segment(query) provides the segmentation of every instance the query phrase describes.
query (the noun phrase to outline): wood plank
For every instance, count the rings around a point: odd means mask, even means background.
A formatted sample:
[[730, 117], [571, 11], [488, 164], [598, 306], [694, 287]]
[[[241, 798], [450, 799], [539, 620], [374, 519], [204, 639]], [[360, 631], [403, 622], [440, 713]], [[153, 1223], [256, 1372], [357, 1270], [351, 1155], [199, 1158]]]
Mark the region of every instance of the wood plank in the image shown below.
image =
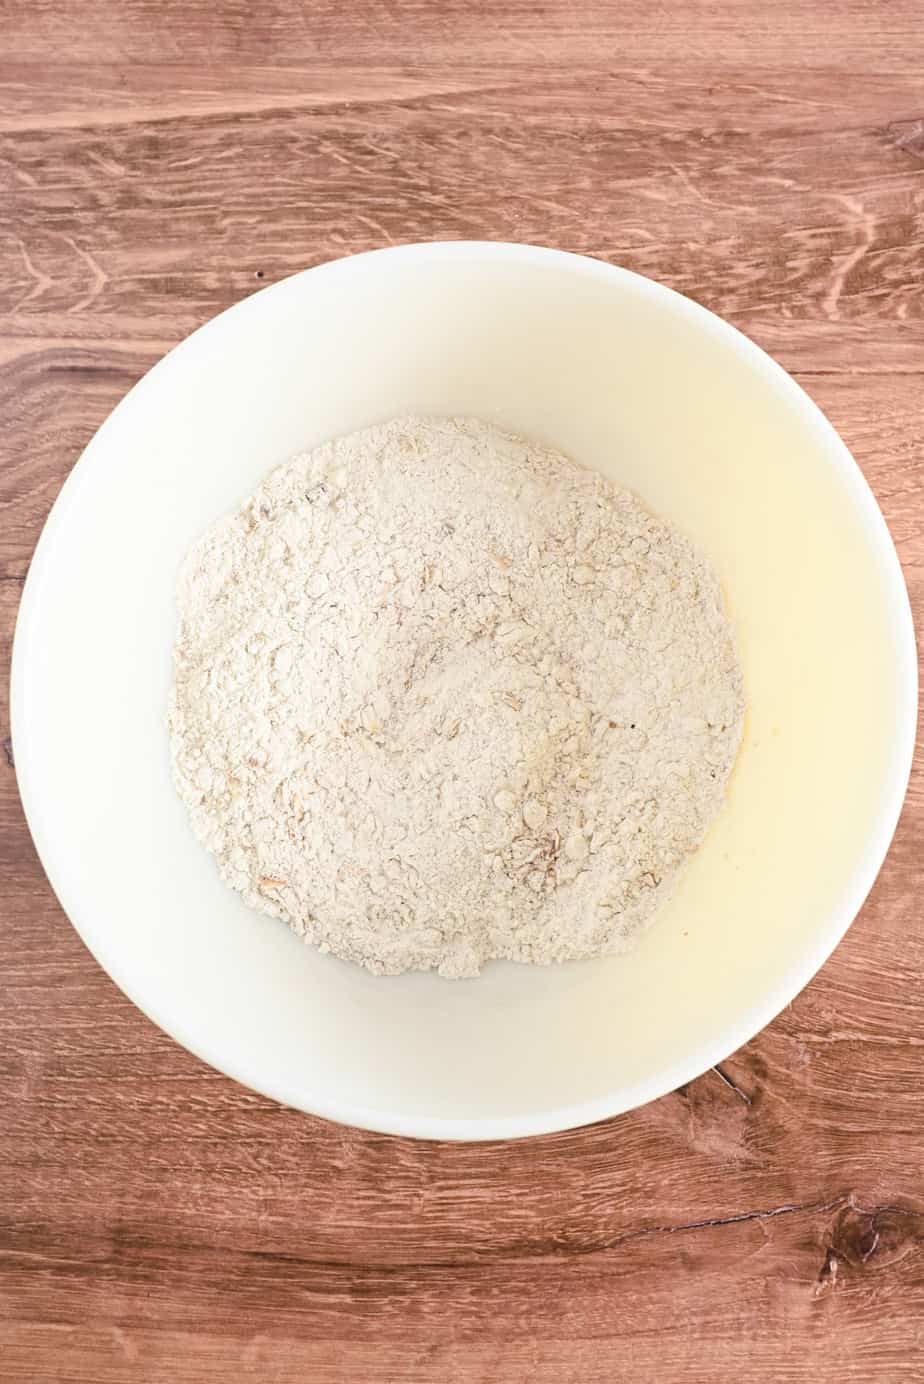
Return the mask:
[[[71, 336], [92, 318], [94, 335], [184, 333], [249, 290], [324, 258], [409, 239], [476, 237], [548, 241], [661, 277], [731, 319], [826, 322], [861, 319], [868, 328], [885, 319], [890, 340], [898, 322], [920, 349], [924, 294], [924, 163], [878, 128], [688, 132], [602, 124], [589, 133], [547, 115], [528, 130], [513, 93], [500, 109], [476, 120], [469, 111], [398, 102], [377, 110], [374, 131], [357, 132], [332, 112], [240, 114], [229, 121], [193, 116], [186, 120], [9, 134], [0, 143], [8, 187], [0, 214], [0, 308], [16, 331]], [[743, 179], [749, 188], [747, 206], [734, 193]], [[489, 150], [492, 176], [481, 173]]]
[[[57, 1290], [59, 1313], [53, 1333], [27, 1328], [16, 1350], [24, 1369], [44, 1360], [52, 1371], [71, 1350], [95, 1381], [123, 1379], [128, 1364], [149, 1378], [174, 1377], [176, 1369], [191, 1366], [196, 1379], [320, 1379], [368, 1377], [392, 1381], [528, 1379], [613, 1381], [680, 1376], [691, 1364], [683, 1328], [695, 1329], [697, 1354], [712, 1378], [735, 1376], [743, 1381], [854, 1378], [898, 1379], [923, 1342], [913, 1315], [924, 1307], [924, 1285], [914, 1263], [921, 1219], [901, 1211], [836, 1204], [813, 1208], [785, 1208], [717, 1226], [659, 1228], [611, 1247], [574, 1254], [557, 1246], [539, 1257], [521, 1253], [484, 1263], [451, 1261], [397, 1275], [389, 1266], [336, 1267], [301, 1257], [190, 1251], [181, 1264], [153, 1248], [114, 1244], [88, 1266], [54, 1254], [37, 1261]], [[895, 1294], [904, 1297], [907, 1309], [895, 1334], [880, 1335], [881, 1316]], [[678, 1269], [691, 1287], [680, 1303], [676, 1293]], [[727, 1294], [728, 1264], [735, 1264], [736, 1293]], [[340, 1335], [345, 1312], [352, 1326], [347, 1341]], [[503, 1328], [497, 1331], [498, 1303], [503, 1302]], [[793, 1352], [792, 1330], [799, 1331], [799, 1354]]]
[[914, 72], [920, 48], [920, 13], [916, 0], [891, 0], [884, 10], [860, 0], [834, 0], [823, 8], [803, 0], [779, 0], [768, 14], [747, 0], [716, 7], [708, 0], [687, 0], [673, 12], [638, 0], [585, 0], [578, 12], [568, 0], [495, 0], [490, 4], [461, 0], [366, 0], [344, 8], [337, 0], [317, 0], [308, 10], [297, 0], [274, 0], [257, 14], [245, 0], [95, 0], [91, 23], [83, 12], [58, 0], [6, 0], [4, 22], [9, 55], [41, 62], [66, 54], [70, 63], [193, 62], [209, 66], [246, 55], [292, 62], [315, 58], [326, 62], [407, 63], [409, 57], [451, 67], [460, 61], [525, 61], [542, 68], [585, 63], [599, 68], [616, 61], [629, 69], [661, 57], [691, 72], [718, 59], [752, 65], [774, 60], [797, 72], [811, 67], [822, 53], [828, 64], [847, 74], [871, 69]]
[[885, 135], [915, 154], [915, 134], [920, 108], [920, 75], [898, 60], [853, 72], [848, 88], [841, 68], [823, 60], [806, 70], [772, 63], [763, 52], [756, 61], [716, 50], [689, 71], [662, 60], [643, 67], [608, 66], [597, 50], [580, 61], [542, 61], [545, 51], [502, 60], [473, 46], [448, 65], [426, 51], [391, 56], [382, 51], [360, 63], [355, 54], [337, 63], [304, 55], [274, 62], [263, 52], [236, 54], [217, 64], [141, 59], [73, 64], [67, 50], [32, 61], [11, 57], [0, 70], [0, 132], [105, 127], [213, 114], [226, 119], [241, 114], [321, 114], [334, 107], [341, 122], [356, 132], [369, 134], [368, 111], [382, 105], [437, 109], [443, 114], [462, 114], [482, 125], [515, 106], [524, 122], [547, 123], [551, 118], [574, 129], [593, 129], [596, 125], [711, 132], [732, 123], [740, 133], [770, 128], [849, 129], [882, 122]]

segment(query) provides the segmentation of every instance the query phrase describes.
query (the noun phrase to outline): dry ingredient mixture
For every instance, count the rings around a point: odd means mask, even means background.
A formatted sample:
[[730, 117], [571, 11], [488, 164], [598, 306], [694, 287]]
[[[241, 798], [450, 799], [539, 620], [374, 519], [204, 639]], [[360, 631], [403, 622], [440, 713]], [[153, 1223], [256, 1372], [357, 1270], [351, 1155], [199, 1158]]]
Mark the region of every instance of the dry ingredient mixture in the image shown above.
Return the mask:
[[329, 442], [275, 470], [239, 512], [214, 524], [188, 553], [179, 581], [179, 626], [169, 723], [175, 779], [199, 840], [214, 854], [222, 877], [254, 907], [285, 920], [308, 941], [379, 974], [434, 968], [448, 977], [472, 976], [490, 957], [544, 963], [622, 951], [659, 906], [720, 807], [739, 744], [744, 710], [741, 673], [717, 578], [687, 539], [625, 492], [563, 456], [477, 420], [405, 417]]

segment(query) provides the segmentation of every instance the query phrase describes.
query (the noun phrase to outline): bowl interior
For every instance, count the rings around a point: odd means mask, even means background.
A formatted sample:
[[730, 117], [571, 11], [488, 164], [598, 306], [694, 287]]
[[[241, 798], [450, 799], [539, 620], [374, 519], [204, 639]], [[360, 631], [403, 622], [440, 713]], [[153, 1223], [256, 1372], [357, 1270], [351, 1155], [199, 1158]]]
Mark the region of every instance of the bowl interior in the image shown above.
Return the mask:
[[[127, 993], [164, 1028], [224, 1071], [295, 1106], [389, 1131], [468, 1137], [527, 1133], [599, 1118], [659, 1094], [723, 1057], [786, 1003], [831, 950], [865, 895], [889, 841], [907, 774], [915, 686], [906, 595], [883, 521], [844, 446], [799, 389], [756, 348], [698, 307], [642, 279], [586, 260], [520, 247], [453, 245], [380, 252], [295, 276], [222, 315], [172, 353], [131, 393], [99, 432], [59, 498], [37, 552], [19, 620], [14, 675], [15, 752], [30, 823], [57, 894], [90, 947]], [[192, 835], [170, 781], [164, 719], [174, 624], [174, 574], [185, 547], [214, 518], [240, 502], [272, 465], [327, 437], [407, 412], [475, 414], [554, 445], [630, 488], [691, 535], [719, 569], [738, 634], [749, 700], [745, 737], [726, 808], [669, 904], [631, 956], [544, 970], [494, 963], [478, 981], [452, 983], [421, 974], [382, 980], [305, 947], [281, 924], [250, 912], [224, 885]]]

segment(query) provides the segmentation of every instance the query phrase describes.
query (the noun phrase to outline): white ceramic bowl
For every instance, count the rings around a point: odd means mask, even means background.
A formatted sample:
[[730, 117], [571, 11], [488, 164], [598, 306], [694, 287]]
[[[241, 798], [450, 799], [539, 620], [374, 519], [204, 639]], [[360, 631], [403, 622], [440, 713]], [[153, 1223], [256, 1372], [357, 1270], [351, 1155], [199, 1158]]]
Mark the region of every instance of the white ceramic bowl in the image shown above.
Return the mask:
[[[917, 695], [913, 632], [901, 571], [881, 514], [845, 445], [800, 388], [756, 346], [704, 309], [648, 280], [589, 259], [518, 245], [455, 243], [401, 247], [330, 263], [265, 289], [204, 326], [156, 366], [105, 422], [63, 488], [37, 547], [19, 615], [13, 670], [14, 748], [22, 793], [37, 848], [63, 906], [101, 965], [151, 1018], [202, 1058], [246, 1084], [306, 1111], [385, 1131], [448, 1138], [514, 1137], [594, 1121], [661, 1095], [722, 1059], [772, 1019], [824, 962], [860, 906], [888, 849], [909, 772]], [[174, 622], [174, 577], [181, 554], [208, 522], [238, 504], [271, 466], [325, 438], [406, 412], [479, 415], [553, 445], [629, 487], [695, 538], [720, 571], [738, 635], [749, 700], [745, 738], [725, 809], [673, 898], [631, 956], [543, 969], [493, 963], [477, 981], [447, 982], [428, 974], [380, 979], [305, 947], [283, 925], [251, 912], [219, 880], [211, 860], [193, 838], [170, 780], [164, 720]]]

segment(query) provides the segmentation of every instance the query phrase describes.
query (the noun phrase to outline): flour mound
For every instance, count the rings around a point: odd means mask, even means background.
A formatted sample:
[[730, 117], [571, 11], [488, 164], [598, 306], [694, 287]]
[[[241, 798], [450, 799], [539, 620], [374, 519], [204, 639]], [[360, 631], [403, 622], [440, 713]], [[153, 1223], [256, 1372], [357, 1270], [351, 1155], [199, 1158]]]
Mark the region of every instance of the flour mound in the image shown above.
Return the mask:
[[179, 575], [179, 624], [169, 722], [175, 781], [199, 840], [214, 854], [222, 877], [254, 907], [287, 921], [307, 941], [380, 974], [434, 968], [447, 977], [473, 976], [492, 957], [542, 964], [621, 951], [658, 908], [721, 805], [743, 728], [742, 680], [717, 578], [686, 538], [607, 480], [542, 447], [475, 420], [407, 417], [329, 442], [275, 470], [239, 512], [214, 524], [192, 548]]

